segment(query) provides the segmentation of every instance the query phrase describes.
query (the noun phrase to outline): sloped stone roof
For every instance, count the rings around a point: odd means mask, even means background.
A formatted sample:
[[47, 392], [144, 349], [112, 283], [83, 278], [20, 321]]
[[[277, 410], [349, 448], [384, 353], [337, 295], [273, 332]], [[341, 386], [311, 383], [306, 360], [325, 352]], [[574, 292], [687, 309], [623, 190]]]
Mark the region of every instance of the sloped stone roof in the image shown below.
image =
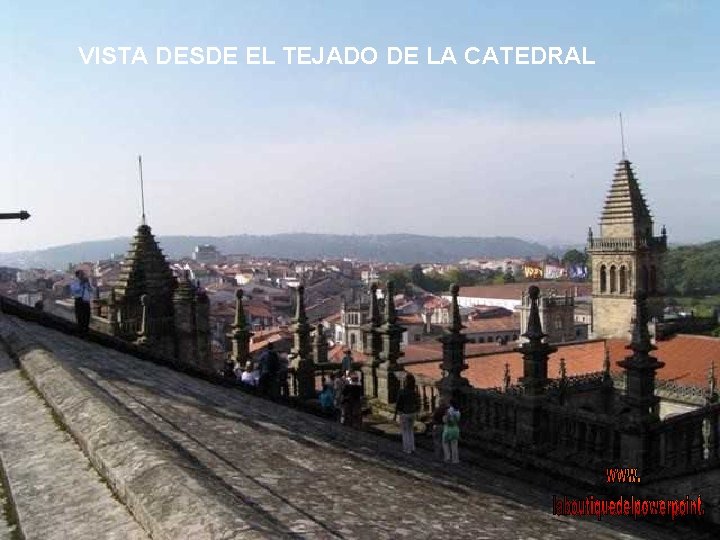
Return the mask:
[[148, 294], [151, 298], [170, 297], [176, 285], [176, 281], [165, 257], [148, 225], [142, 224], [138, 228], [128, 253], [122, 264], [118, 280], [115, 285], [116, 294], [119, 300], [128, 299], [137, 299], [143, 294]]
[[625, 159], [618, 163], [610, 190], [607, 196], [601, 217], [601, 225], [624, 224], [633, 224], [635, 233], [644, 233], [647, 228], [651, 226], [652, 218], [646, 202], [632, 168], [630, 160]]

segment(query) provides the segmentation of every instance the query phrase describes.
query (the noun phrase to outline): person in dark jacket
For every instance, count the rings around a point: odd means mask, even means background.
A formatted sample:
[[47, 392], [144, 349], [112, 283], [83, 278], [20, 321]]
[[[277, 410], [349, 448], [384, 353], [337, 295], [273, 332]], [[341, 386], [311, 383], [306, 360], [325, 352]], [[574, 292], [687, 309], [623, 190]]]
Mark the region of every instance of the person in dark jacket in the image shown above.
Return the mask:
[[272, 343], [268, 343], [265, 350], [261, 355], [259, 359], [260, 374], [259, 381], [259, 388], [262, 394], [269, 397], [274, 397], [277, 395], [278, 383], [278, 376], [280, 368], [280, 361], [277, 352], [275, 351]]
[[350, 379], [342, 388], [341, 404], [342, 414], [341, 419], [342, 423], [358, 429], [362, 427], [362, 401], [363, 391], [358, 372], [351, 372]]
[[403, 452], [410, 454], [415, 452], [414, 427], [415, 417], [419, 409], [419, 400], [414, 376], [410, 373], [407, 373], [403, 382], [403, 386], [399, 392], [395, 410], [394, 421], [400, 414], [400, 423], [402, 436]]

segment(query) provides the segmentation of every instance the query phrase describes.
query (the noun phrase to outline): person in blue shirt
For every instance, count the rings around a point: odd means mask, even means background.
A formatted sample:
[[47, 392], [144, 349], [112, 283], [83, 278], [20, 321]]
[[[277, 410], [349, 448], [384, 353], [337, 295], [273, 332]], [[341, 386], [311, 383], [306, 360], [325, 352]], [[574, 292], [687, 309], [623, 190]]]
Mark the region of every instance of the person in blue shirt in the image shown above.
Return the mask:
[[93, 295], [93, 288], [84, 272], [78, 269], [75, 273], [75, 278], [70, 284], [71, 293], [74, 299], [75, 314], [80, 333], [88, 332], [91, 315], [91, 309], [90, 305]]

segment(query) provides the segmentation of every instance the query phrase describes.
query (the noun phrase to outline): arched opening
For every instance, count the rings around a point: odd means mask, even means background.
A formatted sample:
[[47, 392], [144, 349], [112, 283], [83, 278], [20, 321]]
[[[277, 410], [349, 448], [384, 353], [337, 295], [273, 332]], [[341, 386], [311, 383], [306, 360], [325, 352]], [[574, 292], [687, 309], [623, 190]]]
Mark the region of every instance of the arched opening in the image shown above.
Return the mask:
[[627, 291], [627, 271], [624, 265], [620, 267], [619, 274], [619, 292], [624, 295]]
[[606, 292], [607, 288], [607, 276], [606, 267], [605, 265], [601, 265], [599, 273], [600, 279], [600, 292], [602, 293]]
[[641, 269], [641, 281], [642, 291], [647, 292], [649, 291], [649, 279], [648, 270], [647, 266], [643, 265]]
[[649, 285], [650, 287], [650, 292], [654, 292], [653, 293], [657, 291], [657, 276], [655, 264], [650, 267]]
[[613, 264], [610, 268], [610, 293], [616, 293], [617, 291], [617, 270], [616, 268]]

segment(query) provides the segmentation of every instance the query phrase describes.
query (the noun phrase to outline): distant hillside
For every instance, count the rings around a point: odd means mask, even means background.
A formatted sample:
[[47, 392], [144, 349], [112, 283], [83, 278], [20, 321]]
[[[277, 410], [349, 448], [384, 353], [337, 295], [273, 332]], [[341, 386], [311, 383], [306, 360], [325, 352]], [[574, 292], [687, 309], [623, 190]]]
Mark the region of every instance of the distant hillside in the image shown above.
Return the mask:
[[[174, 259], [190, 255], [197, 244], [215, 244], [223, 254], [243, 253], [255, 255], [302, 259], [335, 258], [348, 257], [363, 260], [406, 263], [425, 262], [453, 262], [468, 257], [541, 257], [551, 252], [547, 246], [511, 237], [439, 237], [403, 234], [375, 235], [341, 235], [295, 233], [264, 236], [246, 235], [217, 237], [207, 236], [170, 236], [158, 237], [165, 254]], [[130, 237], [79, 243], [48, 248], [43, 250], [8, 253], [0, 253], [0, 265], [21, 267], [64, 268], [71, 262], [90, 261], [107, 258], [111, 253], [124, 254], [129, 247]]]

